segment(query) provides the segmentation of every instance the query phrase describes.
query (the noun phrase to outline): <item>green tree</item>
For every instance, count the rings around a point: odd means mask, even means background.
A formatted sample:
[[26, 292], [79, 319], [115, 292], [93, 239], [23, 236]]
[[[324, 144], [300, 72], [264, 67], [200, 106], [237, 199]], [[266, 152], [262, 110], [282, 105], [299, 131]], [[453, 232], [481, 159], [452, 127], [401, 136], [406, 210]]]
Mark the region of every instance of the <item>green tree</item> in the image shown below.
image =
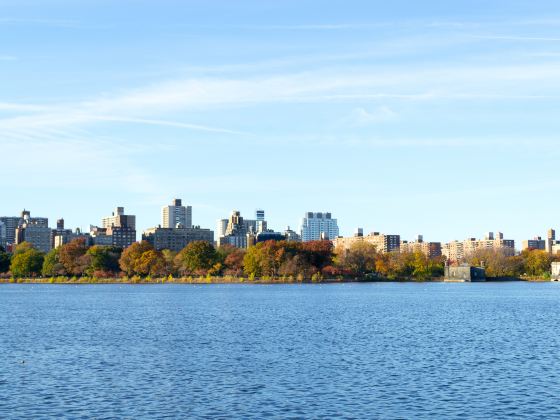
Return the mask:
[[261, 253], [260, 249], [257, 244], [256, 246], [251, 246], [246, 252], [243, 259], [243, 265], [245, 273], [249, 276], [258, 277], [262, 276], [261, 264], [260, 263], [261, 257]]
[[59, 259], [59, 254], [60, 248], [54, 248], [46, 254], [44, 260], [42, 268], [42, 276], [53, 276], [66, 275], [66, 271], [63, 265]]
[[10, 254], [6, 253], [2, 248], [0, 251], [0, 273], [4, 273], [9, 271], [10, 267], [11, 259]]
[[17, 278], [28, 277], [34, 277], [40, 275], [42, 268], [44, 258], [44, 254], [36, 249], [30, 244], [25, 241], [17, 246], [13, 256], [12, 257], [10, 266], [10, 270], [13, 276]]
[[189, 244], [177, 254], [175, 261], [179, 271], [181, 274], [204, 273], [213, 268], [215, 264], [219, 262], [219, 257], [214, 246], [204, 241], [196, 241]]
[[119, 260], [121, 256], [122, 250], [121, 248], [110, 246], [106, 246], [94, 245], [87, 250], [86, 255], [88, 264], [85, 271], [88, 275], [105, 276], [109, 276], [119, 272], [120, 271]]

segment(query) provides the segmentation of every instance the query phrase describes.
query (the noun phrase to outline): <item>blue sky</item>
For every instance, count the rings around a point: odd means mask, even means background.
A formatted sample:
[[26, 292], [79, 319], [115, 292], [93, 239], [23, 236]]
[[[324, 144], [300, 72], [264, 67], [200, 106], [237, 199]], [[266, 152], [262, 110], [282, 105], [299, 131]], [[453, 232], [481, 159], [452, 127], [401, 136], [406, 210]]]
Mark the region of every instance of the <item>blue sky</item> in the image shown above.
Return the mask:
[[332, 211], [344, 235], [357, 228], [401, 234], [406, 240], [421, 232], [427, 240], [449, 241], [500, 230], [517, 241], [545, 233], [547, 227], [560, 227], [558, 177], [560, 117], [560, 7], [556, 1], [270, 1], [136, 1], [0, 0], [0, 214], [13, 216], [26, 207], [36, 216], [64, 217], [71, 228], [98, 223], [119, 204], [138, 217], [139, 230], [159, 223], [160, 208], [177, 196], [193, 206], [193, 222], [214, 229], [216, 220], [236, 209], [251, 217], [256, 208], [265, 208], [271, 228], [297, 227], [305, 211]]

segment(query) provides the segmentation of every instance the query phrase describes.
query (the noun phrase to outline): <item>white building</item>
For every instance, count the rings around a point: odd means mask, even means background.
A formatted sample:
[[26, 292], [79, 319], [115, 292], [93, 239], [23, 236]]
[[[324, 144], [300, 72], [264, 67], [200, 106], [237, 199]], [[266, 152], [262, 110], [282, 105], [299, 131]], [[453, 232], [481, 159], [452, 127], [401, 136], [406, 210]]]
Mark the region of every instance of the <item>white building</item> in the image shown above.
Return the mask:
[[303, 242], [325, 239], [334, 239], [338, 237], [339, 233], [339, 229], [337, 223], [337, 219], [333, 219], [331, 213], [327, 212], [307, 212], [305, 216], [302, 220], [301, 229], [301, 237]]
[[182, 199], [174, 199], [171, 205], [165, 206], [162, 209], [162, 228], [174, 228], [180, 225], [186, 228], [192, 228], [192, 206], [182, 206]]
[[551, 276], [552, 280], [556, 281], [560, 280], [560, 262], [552, 262], [551, 265]]

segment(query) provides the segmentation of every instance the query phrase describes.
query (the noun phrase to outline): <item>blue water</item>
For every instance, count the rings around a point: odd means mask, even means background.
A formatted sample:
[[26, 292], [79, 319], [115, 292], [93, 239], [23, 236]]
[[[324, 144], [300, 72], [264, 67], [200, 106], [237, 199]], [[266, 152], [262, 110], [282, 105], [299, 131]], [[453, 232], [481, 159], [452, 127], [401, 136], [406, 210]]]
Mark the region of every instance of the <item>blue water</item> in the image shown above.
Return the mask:
[[163, 285], [141, 286], [113, 285], [79, 286], [34, 285], [0, 285], [0, 418], [76, 417], [99, 418], [334, 418], [504, 418], [514, 416], [533, 418], [559, 417], [560, 355], [558, 325], [560, 318], [560, 284], [492, 283], [484, 284], [353, 284], [331, 285]]

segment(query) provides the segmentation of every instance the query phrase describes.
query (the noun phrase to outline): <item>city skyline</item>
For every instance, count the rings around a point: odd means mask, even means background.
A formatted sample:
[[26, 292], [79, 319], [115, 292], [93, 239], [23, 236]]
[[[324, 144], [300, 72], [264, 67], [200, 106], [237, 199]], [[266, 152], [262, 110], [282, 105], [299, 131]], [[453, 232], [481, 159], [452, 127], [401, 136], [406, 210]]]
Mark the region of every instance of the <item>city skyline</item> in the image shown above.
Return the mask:
[[[429, 232], [421, 232], [411, 236], [402, 235], [400, 231], [390, 232], [379, 229], [369, 229], [359, 225], [350, 233], [340, 232], [338, 226], [338, 219], [328, 211], [313, 212], [305, 211], [299, 223], [282, 227], [269, 222], [268, 218], [264, 218], [268, 211], [257, 206], [254, 211], [245, 213], [238, 210], [232, 210], [231, 214], [240, 216], [257, 226], [259, 219], [264, 221], [263, 230], [271, 232], [284, 232], [289, 229], [301, 234], [304, 241], [315, 240], [320, 240], [322, 232], [339, 232], [337, 235], [329, 238], [332, 242], [336, 239], [351, 238], [358, 236], [385, 235], [398, 237], [400, 241], [411, 243], [424, 242], [425, 237], [428, 243], [438, 242], [442, 245], [446, 244], [468, 242], [472, 240], [494, 240], [494, 233], [503, 240], [504, 230], [489, 230], [477, 232], [472, 232], [464, 237], [445, 240], [432, 236]], [[148, 227], [136, 229], [136, 241], [143, 241], [143, 234], [152, 231], [156, 228], [175, 228], [176, 226], [166, 226], [165, 222], [168, 217], [169, 210], [174, 204], [180, 207], [184, 206], [188, 220], [192, 220], [192, 207], [181, 198], [173, 198], [171, 205], [167, 204], [159, 207], [159, 218], [155, 218], [150, 222]], [[65, 222], [69, 220], [64, 216], [53, 218], [33, 212], [32, 219], [39, 220], [40, 225], [51, 228], [59, 227], [59, 222], [68, 232], [79, 231], [82, 235], [99, 228], [98, 221], [91, 221], [83, 225], [71, 225]], [[524, 238], [513, 238], [510, 234], [508, 242], [516, 242], [512, 249], [520, 251], [526, 248], [547, 249], [546, 237], [555, 239], [555, 226], [544, 229], [545, 235], [540, 232]], [[113, 224], [109, 221], [118, 218], [126, 218], [125, 224], [131, 223], [132, 229], [136, 228], [136, 216], [133, 211], [128, 216], [124, 216], [124, 206], [116, 206], [110, 216], [105, 215], [99, 219], [103, 228], [108, 227]], [[215, 241], [219, 246], [220, 230], [220, 222], [229, 220], [221, 217], [212, 225], [204, 226], [193, 221], [191, 225], [187, 223], [180, 223], [176, 227], [199, 228], [212, 231], [215, 236]], [[303, 232], [310, 228], [308, 218], [316, 218], [319, 214], [321, 218], [333, 219], [336, 231], [330, 227], [319, 225], [314, 228], [316, 232], [310, 236]], [[0, 214], [0, 218], [16, 219], [31, 214], [31, 209], [25, 207], [20, 211], [11, 215], [5, 214]], [[254, 226], [253, 231], [258, 234], [260, 228]], [[537, 245], [528, 245], [541, 242]]]
[[329, 2], [328, 8], [317, 2], [286, 1], [276, 5], [253, 1], [201, 3], [191, 2], [99, 1], [29, 0], [15, 4], [0, 1], [0, 77], [11, 82], [3, 87], [0, 102], [0, 214], [19, 214], [24, 207], [53, 221], [63, 216], [68, 226], [86, 228], [119, 204], [137, 215], [138, 232], [153, 226], [161, 206], [177, 195], [193, 208], [193, 223], [214, 229], [216, 221], [236, 209], [247, 215], [263, 207], [274, 230], [297, 229], [306, 211], [329, 211], [338, 218], [341, 236], [350, 236], [356, 228], [398, 234], [409, 240], [422, 233], [427, 240], [446, 242], [499, 230], [517, 242], [545, 234], [549, 226], [557, 226], [558, 181], [552, 174], [559, 158], [556, 100], [560, 95], [560, 56], [558, 30], [560, 15], [553, 1], [442, 2]]

